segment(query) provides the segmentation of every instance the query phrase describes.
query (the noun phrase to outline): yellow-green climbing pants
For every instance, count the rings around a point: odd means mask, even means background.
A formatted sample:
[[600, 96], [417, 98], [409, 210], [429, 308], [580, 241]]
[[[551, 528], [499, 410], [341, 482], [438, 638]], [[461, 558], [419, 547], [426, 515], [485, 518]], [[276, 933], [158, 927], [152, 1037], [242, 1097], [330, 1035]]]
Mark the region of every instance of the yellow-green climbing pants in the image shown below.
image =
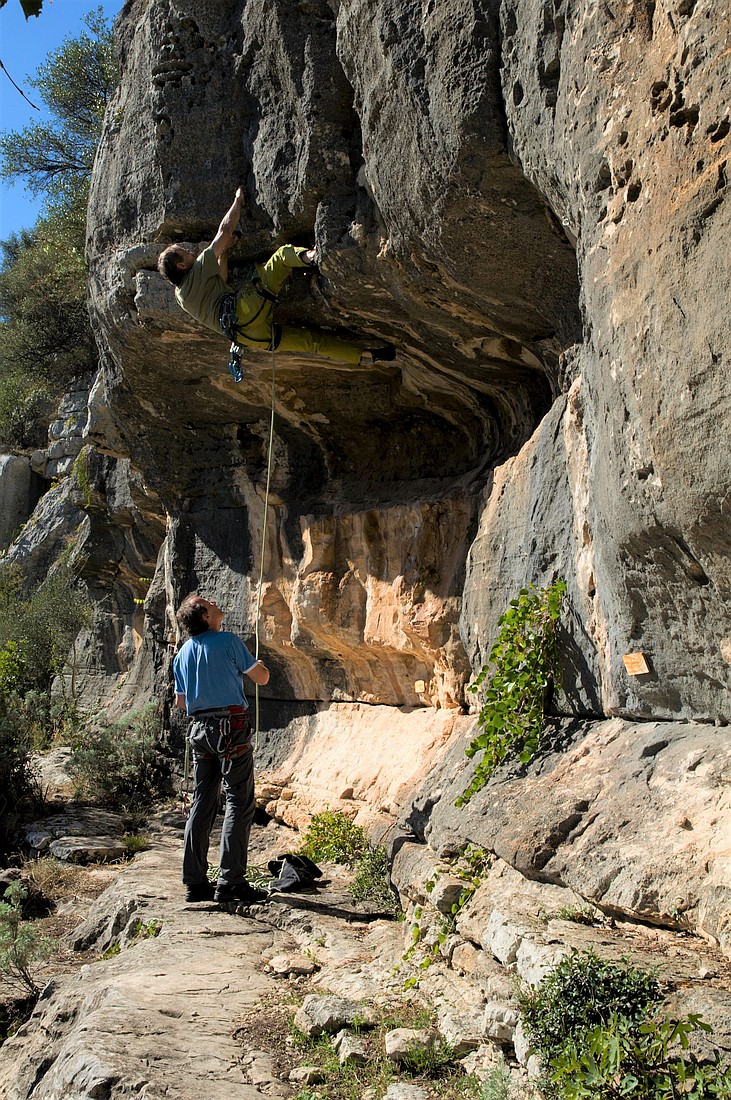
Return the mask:
[[[258, 294], [252, 284], [240, 290], [236, 297], [237, 343], [243, 346], [267, 349], [271, 347], [273, 332], [273, 304]], [[304, 353], [359, 364], [363, 350], [359, 346], [321, 331], [289, 326], [277, 326], [277, 332], [282, 335], [274, 347], [279, 351]], [[265, 263], [256, 265], [256, 271], [262, 285], [273, 295], [278, 295], [293, 269], [308, 267], [300, 257], [306, 250], [285, 243]]]

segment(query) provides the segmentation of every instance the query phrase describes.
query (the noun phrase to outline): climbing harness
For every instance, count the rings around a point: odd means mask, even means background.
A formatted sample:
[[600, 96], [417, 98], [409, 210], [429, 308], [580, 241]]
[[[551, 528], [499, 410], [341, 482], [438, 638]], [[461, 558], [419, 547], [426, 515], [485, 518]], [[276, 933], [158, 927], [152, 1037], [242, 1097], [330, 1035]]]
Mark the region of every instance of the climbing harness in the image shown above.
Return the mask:
[[247, 335], [246, 330], [256, 323], [267, 303], [276, 306], [279, 300], [277, 296], [267, 289], [258, 275], [253, 278], [251, 285], [255, 293], [261, 299], [262, 304], [252, 318], [243, 326], [239, 326], [237, 319], [236, 302], [236, 295], [232, 294], [225, 295], [221, 300], [219, 315], [219, 323], [225, 335], [232, 341], [229, 354], [228, 370], [236, 384], [243, 380], [243, 348], [238, 342], [239, 337], [244, 336], [251, 344], [262, 344], [268, 349], [272, 349], [272, 343], [276, 348], [277, 338], [277, 326], [272, 325], [272, 340], [263, 340]]
[[198, 712], [194, 717], [196, 725], [192, 727], [189, 739], [196, 757], [204, 759], [219, 759], [222, 763], [221, 771], [224, 776], [231, 770], [234, 760], [250, 751], [251, 747], [250, 739], [251, 725], [246, 708], [237, 704], [228, 707], [210, 711]]
[[[259, 629], [263, 584], [266, 541], [266, 534], [272, 465], [275, 410], [276, 337], [273, 337], [271, 348], [272, 362], [271, 389], [271, 410], [268, 449], [267, 471], [262, 532], [261, 552], [255, 622], [255, 660], [259, 659]], [[258, 749], [260, 720], [259, 685], [255, 684], [255, 749]]]

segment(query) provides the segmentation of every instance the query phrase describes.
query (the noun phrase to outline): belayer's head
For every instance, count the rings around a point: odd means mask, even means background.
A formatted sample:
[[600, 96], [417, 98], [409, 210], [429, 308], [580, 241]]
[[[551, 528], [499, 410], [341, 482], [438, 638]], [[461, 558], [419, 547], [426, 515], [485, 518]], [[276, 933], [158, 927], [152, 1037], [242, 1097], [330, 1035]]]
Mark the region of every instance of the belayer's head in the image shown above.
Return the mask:
[[173, 244], [164, 249], [158, 259], [158, 271], [177, 287], [181, 285], [196, 258], [196, 253], [178, 244]]
[[183, 600], [176, 614], [179, 625], [191, 636], [195, 636], [211, 630], [219, 632], [225, 613], [214, 600], [208, 600], [193, 592]]

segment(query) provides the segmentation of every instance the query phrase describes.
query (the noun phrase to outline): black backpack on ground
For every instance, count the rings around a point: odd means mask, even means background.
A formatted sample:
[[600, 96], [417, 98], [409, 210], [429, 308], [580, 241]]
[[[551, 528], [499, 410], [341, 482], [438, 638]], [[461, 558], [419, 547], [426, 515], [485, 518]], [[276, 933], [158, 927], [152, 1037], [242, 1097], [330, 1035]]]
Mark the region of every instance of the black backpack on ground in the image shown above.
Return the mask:
[[269, 890], [277, 892], [295, 891], [316, 885], [316, 880], [322, 877], [322, 872], [313, 861], [306, 856], [296, 853], [287, 853], [269, 862], [267, 867], [271, 873], [278, 877], [268, 885]]

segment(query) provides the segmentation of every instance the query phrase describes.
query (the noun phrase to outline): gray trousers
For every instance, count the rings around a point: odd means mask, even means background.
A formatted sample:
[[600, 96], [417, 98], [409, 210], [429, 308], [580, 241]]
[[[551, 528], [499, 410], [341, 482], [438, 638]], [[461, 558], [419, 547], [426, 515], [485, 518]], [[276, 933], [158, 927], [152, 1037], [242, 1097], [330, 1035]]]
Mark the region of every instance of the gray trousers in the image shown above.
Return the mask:
[[225, 794], [225, 811], [221, 835], [218, 882], [232, 887], [245, 881], [249, 836], [255, 810], [254, 789], [253, 754], [248, 738], [250, 728], [248, 722], [214, 718], [195, 718], [191, 724], [189, 738], [194, 758], [194, 791], [191, 809], [185, 826], [182, 877], [183, 884], [196, 885], [205, 882], [207, 877], [209, 840], [220, 802], [221, 783]]

